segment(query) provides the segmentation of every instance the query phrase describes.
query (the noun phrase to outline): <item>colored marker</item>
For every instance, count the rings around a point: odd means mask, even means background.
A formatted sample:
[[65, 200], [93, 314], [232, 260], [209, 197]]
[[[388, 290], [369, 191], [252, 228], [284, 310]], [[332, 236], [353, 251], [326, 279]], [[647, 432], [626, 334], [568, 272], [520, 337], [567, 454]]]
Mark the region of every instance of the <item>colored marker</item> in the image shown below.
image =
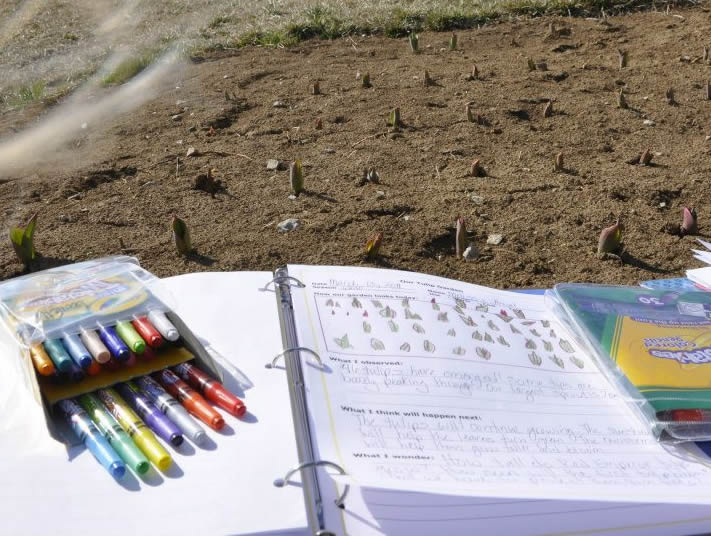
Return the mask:
[[80, 367], [84, 369], [88, 368], [92, 361], [92, 358], [89, 352], [81, 341], [79, 335], [64, 333], [62, 339], [65, 348], [75, 363]]
[[150, 463], [124, 430], [108, 412], [103, 407], [100, 400], [93, 394], [84, 394], [79, 397], [78, 401], [85, 410], [112, 447], [116, 451], [126, 464], [139, 474], [144, 474], [150, 467]]
[[130, 382], [120, 383], [115, 386], [117, 390], [148, 426], [154, 432], [165, 441], [176, 447], [183, 443], [183, 437], [179, 428], [165, 415], [140, 391], [136, 385]]
[[46, 352], [49, 356], [54, 364], [57, 370], [61, 372], [68, 372], [71, 370], [73, 362], [71, 358], [61, 343], [58, 339], [48, 339], [44, 341], [43, 346]]
[[33, 362], [34, 366], [38, 373], [44, 376], [51, 376], [56, 370], [55, 366], [51, 359], [41, 344], [32, 344], [29, 349], [30, 355]]
[[103, 326], [97, 323], [99, 335], [101, 340], [105, 345], [113, 356], [120, 362], [128, 360], [130, 355], [130, 350], [117, 334], [113, 328], [108, 326]]
[[246, 411], [246, 407], [243, 401], [230, 392], [219, 382], [211, 378], [204, 372], [191, 363], [183, 363], [173, 368], [176, 374], [193, 387], [201, 392], [206, 398], [237, 417], [243, 416]]
[[67, 373], [71, 382], [77, 383], [83, 380], [86, 375], [83, 369], [77, 365], [77, 364], [70, 360], [70, 368]]
[[146, 347], [146, 343], [129, 321], [117, 321], [115, 328], [116, 332], [134, 353], [139, 354], [145, 351]]
[[71, 426], [74, 432], [98, 461], [105, 467], [114, 478], [121, 478], [125, 472], [125, 465], [122, 460], [95, 426], [87, 413], [72, 399], [68, 399], [58, 402], [57, 407]]
[[162, 447], [153, 434], [146, 426], [144, 422], [137, 416], [113, 388], [99, 389], [96, 394], [109, 412], [129, 435], [138, 447], [154, 465], [163, 471], [167, 470], [173, 461], [167, 451]]
[[166, 340], [173, 342], [178, 340], [180, 335], [176, 327], [171, 323], [163, 312], [153, 310], [148, 313], [148, 319]]
[[87, 369], [85, 370], [88, 376], [94, 376], [102, 372], [102, 368], [100, 364], [94, 360], [92, 359], [91, 363]]
[[172, 421], [182, 430], [183, 434], [187, 436], [195, 443], [199, 445], [203, 443], [207, 437], [205, 432], [201, 426], [192, 418], [179, 402], [165, 391], [151, 376], [137, 377], [134, 381], [146, 396]]
[[107, 362], [111, 358], [111, 354], [101, 340], [99, 336], [95, 331], [82, 328], [80, 328], [80, 338], [84, 345], [98, 363], [102, 364]]
[[213, 429], [218, 430], [224, 426], [224, 419], [205, 399], [177, 376], [170, 369], [165, 369], [155, 373], [154, 378], [192, 414], [207, 424]]
[[161, 335], [150, 322], [147, 317], [143, 316], [142, 317], [136, 316], [131, 323], [138, 333], [146, 342], [150, 347], [157, 348], [163, 345], [164, 341]]

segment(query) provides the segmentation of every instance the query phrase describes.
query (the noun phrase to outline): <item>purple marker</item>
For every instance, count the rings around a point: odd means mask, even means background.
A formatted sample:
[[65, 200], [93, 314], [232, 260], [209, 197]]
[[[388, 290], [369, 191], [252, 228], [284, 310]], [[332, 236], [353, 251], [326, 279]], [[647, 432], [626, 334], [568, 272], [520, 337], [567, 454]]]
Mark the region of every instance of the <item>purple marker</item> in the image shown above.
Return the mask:
[[97, 322], [98, 331], [100, 339], [109, 350], [112, 355], [120, 362], [124, 362], [128, 360], [130, 356], [130, 350], [112, 327], [102, 325]]
[[149, 428], [166, 441], [177, 447], [183, 442], [183, 436], [181, 430], [167, 417], [148, 399], [144, 395], [131, 381], [123, 383], [119, 383], [115, 387], [123, 397], [145, 422]]

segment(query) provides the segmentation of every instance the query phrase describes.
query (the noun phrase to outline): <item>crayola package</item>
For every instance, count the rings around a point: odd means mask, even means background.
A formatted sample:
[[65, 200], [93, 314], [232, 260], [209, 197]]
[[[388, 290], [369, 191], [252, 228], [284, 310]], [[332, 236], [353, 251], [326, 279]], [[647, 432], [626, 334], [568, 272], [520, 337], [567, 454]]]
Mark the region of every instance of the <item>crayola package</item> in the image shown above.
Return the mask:
[[[46, 412], [58, 401], [102, 388], [193, 359], [202, 368], [221, 380], [223, 375], [204, 347], [170, 306], [172, 300], [156, 277], [142, 268], [134, 257], [118, 256], [77, 263], [30, 274], [0, 283], [0, 319], [16, 340], [23, 368], [36, 395], [45, 405]], [[84, 368], [73, 349], [85, 347], [72, 341], [89, 342], [83, 337], [94, 337], [109, 347], [111, 337], [115, 337], [114, 343], [125, 347], [125, 355], [118, 357], [107, 350], [105, 362], [87, 355], [87, 364]], [[151, 315], [160, 315], [176, 330], [175, 340], [162, 339], [159, 333], [152, 346], [136, 334], [133, 347], [130, 336]], [[46, 370], [42, 366], [42, 358], [47, 363]]]
[[682, 440], [711, 440], [711, 293], [683, 290], [656, 290], [634, 287], [575, 284], [558, 284], [550, 293], [568, 323], [597, 358], [603, 370], [646, 420], [658, 437]]

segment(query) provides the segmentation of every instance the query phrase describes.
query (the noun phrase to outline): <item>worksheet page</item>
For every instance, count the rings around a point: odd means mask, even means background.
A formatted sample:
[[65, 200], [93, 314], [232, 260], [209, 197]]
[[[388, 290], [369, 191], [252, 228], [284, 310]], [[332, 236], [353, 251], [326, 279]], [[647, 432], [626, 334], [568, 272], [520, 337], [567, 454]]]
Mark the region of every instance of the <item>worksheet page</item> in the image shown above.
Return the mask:
[[443, 493], [476, 497], [711, 504], [711, 469], [668, 453], [654, 438], [563, 326], [546, 309], [544, 297], [493, 290], [451, 280], [405, 272], [352, 268], [289, 266], [289, 273], [306, 285], [292, 290], [299, 343], [318, 352], [324, 365], [302, 353], [312, 430], [319, 457], [339, 463], [355, 483], [373, 488]]

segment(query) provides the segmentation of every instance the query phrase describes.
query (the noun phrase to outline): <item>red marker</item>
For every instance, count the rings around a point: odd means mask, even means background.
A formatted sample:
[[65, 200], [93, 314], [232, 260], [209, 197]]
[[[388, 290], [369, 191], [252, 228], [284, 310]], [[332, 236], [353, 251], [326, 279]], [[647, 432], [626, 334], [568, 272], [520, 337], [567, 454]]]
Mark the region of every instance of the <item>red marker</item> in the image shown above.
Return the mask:
[[150, 322], [147, 317], [143, 316], [144, 317], [135, 317], [131, 323], [140, 336], [153, 348], [158, 348], [162, 346], [165, 341], [161, 335]]
[[92, 359], [91, 362], [86, 370], [87, 374], [91, 376], [97, 375], [98, 374], [102, 371], [102, 367], [101, 366], [96, 360]]
[[246, 411], [246, 407], [242, 400], [241, 400], [230, 392], [219, 382], [211, 378], [205, 373], [194, 365], [189, 363], [183, 363], [174, 367], [175, 373], [195, 388], [199, 390], [211, 401], [232, 414], [238, 417], [243, 416]]
[[172, 396], [178, 399], [189, 412], [216, 430], [221, 429], [225, 423], [223, 417], [199, 394], [177, 376], [170, 369], [165, 369], [157, 372], [153, 375], [154, 379], [160, 383]]
[[699, 422], [704, 421], [704, 411], [697, 409], [677, 409], [677, 410], [671, 410], [672, 420], [676, 422]]

